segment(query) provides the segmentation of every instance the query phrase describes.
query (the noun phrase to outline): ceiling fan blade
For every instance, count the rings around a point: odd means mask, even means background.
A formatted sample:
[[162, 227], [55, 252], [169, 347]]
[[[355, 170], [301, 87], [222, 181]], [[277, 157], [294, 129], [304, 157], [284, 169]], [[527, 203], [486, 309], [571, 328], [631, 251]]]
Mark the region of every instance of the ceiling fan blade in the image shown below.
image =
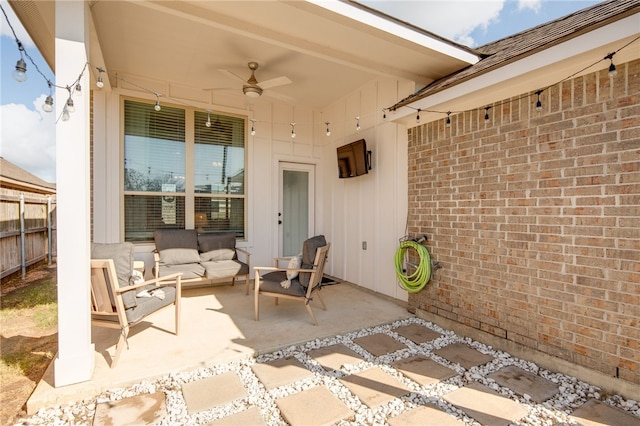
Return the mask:
[[264, 92], [263, 96], [269, 97], [270, 98], [279, 100], [288, 104], [289, 104], [293, 105], [295, 100], [295, 99], [289, 96], [269, 90]]
[[246, 81], [245, 79], [230, 71], [223, 69], [219, 69], [218, 71], [227, 76], [231, 78], [236, 79], [243, 83], [247, 82]]
[[279, 77], [264, 81], [258, 83], [259, 86], [264, 90], [279, 86], [280, 86], [292, 83], [292, 82], [289, 78], [285, 76], [280, 76], [282, 77]]

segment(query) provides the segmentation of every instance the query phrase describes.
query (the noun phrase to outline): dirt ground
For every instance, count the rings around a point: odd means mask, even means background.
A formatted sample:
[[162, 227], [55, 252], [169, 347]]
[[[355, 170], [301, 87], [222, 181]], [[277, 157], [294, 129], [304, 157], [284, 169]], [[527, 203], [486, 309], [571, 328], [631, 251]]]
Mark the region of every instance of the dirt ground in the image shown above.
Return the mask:
[[[1, 338], [0, 347], [0, 354], [5, 364], [18, 367], [15, 373], [3, 374], [0, 386], [0, 425], [12, 425], [22, 417], [26, 415], [26, 402], [57, 351], [57, 326], [43, 328], [36, 325], [30, 308], [26, 308], [20, 311], [20, 315], [5, 321], [0, 325]], [[2, 299], [16, 290], [31, 286], [35, 286], [45, 280], [52, 280], [55, 284], [56, 272], [55, 264], [51, 266], [45, 264], [35, 267], [28, 271], [26, 279], [22, 280], [20, 275], [3, 279], [0, 286]]]

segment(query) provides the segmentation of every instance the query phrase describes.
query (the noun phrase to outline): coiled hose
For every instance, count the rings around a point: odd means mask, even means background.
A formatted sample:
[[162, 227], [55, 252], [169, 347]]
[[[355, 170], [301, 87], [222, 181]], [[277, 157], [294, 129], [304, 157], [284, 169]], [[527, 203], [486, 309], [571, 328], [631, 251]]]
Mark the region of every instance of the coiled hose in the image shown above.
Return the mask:
[[[431, 273], [431, 261], [429, 252], [425, 246], [417, 242], [410, 240], [406, 240], [401, 242], [399, 247], [395, 255], [395, 263], [396, 271], [401, 287], [411, 293], [415, 293], [423, 289], [430, 279]], [[418, 254], [420, 260], [414, 272], [406, 276], [403, 268], [404, 258], [406, 253], [409, 248], [414, 249]]]

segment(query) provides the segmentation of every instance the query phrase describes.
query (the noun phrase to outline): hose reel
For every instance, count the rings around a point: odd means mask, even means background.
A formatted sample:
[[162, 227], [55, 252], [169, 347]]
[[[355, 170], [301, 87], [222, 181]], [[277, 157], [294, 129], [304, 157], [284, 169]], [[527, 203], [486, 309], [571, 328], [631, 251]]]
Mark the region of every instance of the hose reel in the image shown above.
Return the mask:
[[[395, 263], [396, 273], [401, 287], [411, 293], [415, 293], [423, 289], [431, 278], [432, 267], [430, 255], [427, 248], [422, 242], [426, 241], [426, 237], [422, 237], [418, 239], [405, 239], [400, 242], [400, 245], [395, 254]], [[405, 262], [408, 249], [414, 250], [417, 254], [420, 262], [416, 264]], [[414, 271], [409, 271], [408, 265]], [[438, 266], [436, 263], [435, 267], [437, 270]]]

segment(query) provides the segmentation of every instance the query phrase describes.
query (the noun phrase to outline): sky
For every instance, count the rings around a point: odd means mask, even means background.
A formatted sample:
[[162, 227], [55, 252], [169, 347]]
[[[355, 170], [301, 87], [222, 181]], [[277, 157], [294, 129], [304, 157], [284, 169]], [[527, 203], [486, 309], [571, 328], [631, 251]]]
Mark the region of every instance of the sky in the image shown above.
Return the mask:
[[[44, 76], [40, 74], [27, 58], [27, 81], [20, 83], [11, 78], [15, 63], [20, 57], [16, 41], [3, 13], [0, 18], [0, 156], [47, 182], [55, 182], [55, 114], [42, 112], [42, 105], [49, 92], [47, 80], [63, 85], [68, 84], [55, 81], [55, 77], [22, 27], [6, 0], [0, 0], [2, 6], [18, 38]], [[599, 2], [595, 0], [416, 0], [411, 1], [395, 0], [360, 0], [360, 2], [409, 23], [466, 46], [476, 47], [508, 36], [569, 14]]]

